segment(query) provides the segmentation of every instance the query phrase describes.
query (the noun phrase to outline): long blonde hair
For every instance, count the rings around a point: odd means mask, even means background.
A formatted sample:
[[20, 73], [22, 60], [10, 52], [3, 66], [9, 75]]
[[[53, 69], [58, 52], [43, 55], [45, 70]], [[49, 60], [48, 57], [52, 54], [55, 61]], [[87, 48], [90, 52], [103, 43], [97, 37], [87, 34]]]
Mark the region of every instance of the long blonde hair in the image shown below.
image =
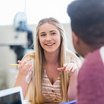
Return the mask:
[[[32, 100], [33, 104], [39, 104], [44, 102], [44, 100], [42, 94], [42, 81], [43, 65], [43, 59], [44, 55], [43, 53], [43, 49], [40, 44], [39, 39], [39, 34], [38, 36], [39, 31], [39, 27], [45, 23], [48, 23], [54, 25], [59, 30], [61, 38], [60, 50], [59, 53], [60, 51], [59, 59], [60, 67], [64, 65], [62, 64], [64, 64], [66, 55], [65, 50], [65, 37], [64, 30], [61, 24], [54, 18], [45, 18], [41, 20], [40, 20], [37, 26], [36, 31], [36, 35], [35, 40], [36, 38], [35, 43], [36, 41], [35, 46], [35, 61], [34, 65], [35, 63], [34, 70], [34, 76], [33, 80], [34, 94]], [[63, 72], [61, 75], [61, 85], [62, 97], [63, 99], [61, 100], [66, 101], [67, 99], [67, 91], [68, 87], [67, 89], [68, 85], [68, 75], [65, 74], [68, 74]]]

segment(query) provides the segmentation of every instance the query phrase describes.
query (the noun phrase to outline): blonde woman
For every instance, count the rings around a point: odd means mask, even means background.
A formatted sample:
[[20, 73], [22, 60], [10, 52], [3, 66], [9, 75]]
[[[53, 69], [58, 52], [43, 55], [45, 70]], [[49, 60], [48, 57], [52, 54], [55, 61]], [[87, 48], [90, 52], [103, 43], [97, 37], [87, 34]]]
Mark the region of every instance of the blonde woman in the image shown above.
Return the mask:
[[15, 86], [20, 86], [22, 87], [25, 98], [26, 99], [28, 99], [31, 103], [32, 104], [40, 104], [45, 103], [57, 104], [61, 102], [66, 101], [72, 100], [77, 98], [77, 94], [76, 96], [77, 90], [77, 76], [80, 62], [79, 59], [73, 52], [66, 50], [65, 43], [65, 36], [63, 28], [61, 24], [54, 18], [45, 18], [41, 20], [40, 20], [37, 26], [36, 31], [35, 51], [32, 53], [25, 55], [25, 57], [20, 61], [19, 62], [18, 69], [19, 67], [19, 72], [17, 77]]

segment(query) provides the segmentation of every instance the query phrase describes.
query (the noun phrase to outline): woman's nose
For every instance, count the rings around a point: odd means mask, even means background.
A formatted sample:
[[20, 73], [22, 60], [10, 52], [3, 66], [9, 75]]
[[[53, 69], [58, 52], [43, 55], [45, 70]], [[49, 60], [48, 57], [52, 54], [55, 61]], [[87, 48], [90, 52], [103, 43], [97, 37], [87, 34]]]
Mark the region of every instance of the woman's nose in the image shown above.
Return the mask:
[[46, 38], [46, 40], [51, 40], [51, 39], [50, 35], [47, 35]]

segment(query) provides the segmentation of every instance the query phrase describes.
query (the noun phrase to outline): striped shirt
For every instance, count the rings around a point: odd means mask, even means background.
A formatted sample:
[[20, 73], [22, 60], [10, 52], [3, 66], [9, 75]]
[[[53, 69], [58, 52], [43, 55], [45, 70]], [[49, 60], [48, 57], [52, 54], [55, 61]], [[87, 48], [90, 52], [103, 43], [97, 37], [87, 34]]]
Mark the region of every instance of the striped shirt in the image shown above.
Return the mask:
[[61, 102], [62, 98], [61, 93], [61, 87], [60, 80], [60, 76], [58, 77], [56, 81], [52, 84], [49, 79], [46, 73], [46, 70], [44, 70], [43, 78], [42, 83], [42, 93], [44, 97], [46, 103], [44, 104], [52, 102], [51, 103], [53, 104], [54, 103], [58, 104], [57, 103]]

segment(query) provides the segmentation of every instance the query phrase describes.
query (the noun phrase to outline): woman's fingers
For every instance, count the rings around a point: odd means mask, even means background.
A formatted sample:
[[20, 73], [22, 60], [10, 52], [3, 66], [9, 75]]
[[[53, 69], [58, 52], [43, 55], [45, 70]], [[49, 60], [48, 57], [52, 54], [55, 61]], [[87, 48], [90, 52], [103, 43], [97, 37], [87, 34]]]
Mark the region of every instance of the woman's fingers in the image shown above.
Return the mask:
[[75, 63], [65, 63], [63, 67], [57, 68], [57, 70], [62, 71], [75, 72], [73, 71], [77, 70], [77, 67]]
[[65, 71], [65, 67], [60, 67], [56, 69], [59, 71]]
[[19, 64], [18, 67], [20, 73], [25, 75], [30, 71], [32, 70], [32, 63], [31, 63], [27, 61], [21, 60], [23, 61], [18, 61]]

